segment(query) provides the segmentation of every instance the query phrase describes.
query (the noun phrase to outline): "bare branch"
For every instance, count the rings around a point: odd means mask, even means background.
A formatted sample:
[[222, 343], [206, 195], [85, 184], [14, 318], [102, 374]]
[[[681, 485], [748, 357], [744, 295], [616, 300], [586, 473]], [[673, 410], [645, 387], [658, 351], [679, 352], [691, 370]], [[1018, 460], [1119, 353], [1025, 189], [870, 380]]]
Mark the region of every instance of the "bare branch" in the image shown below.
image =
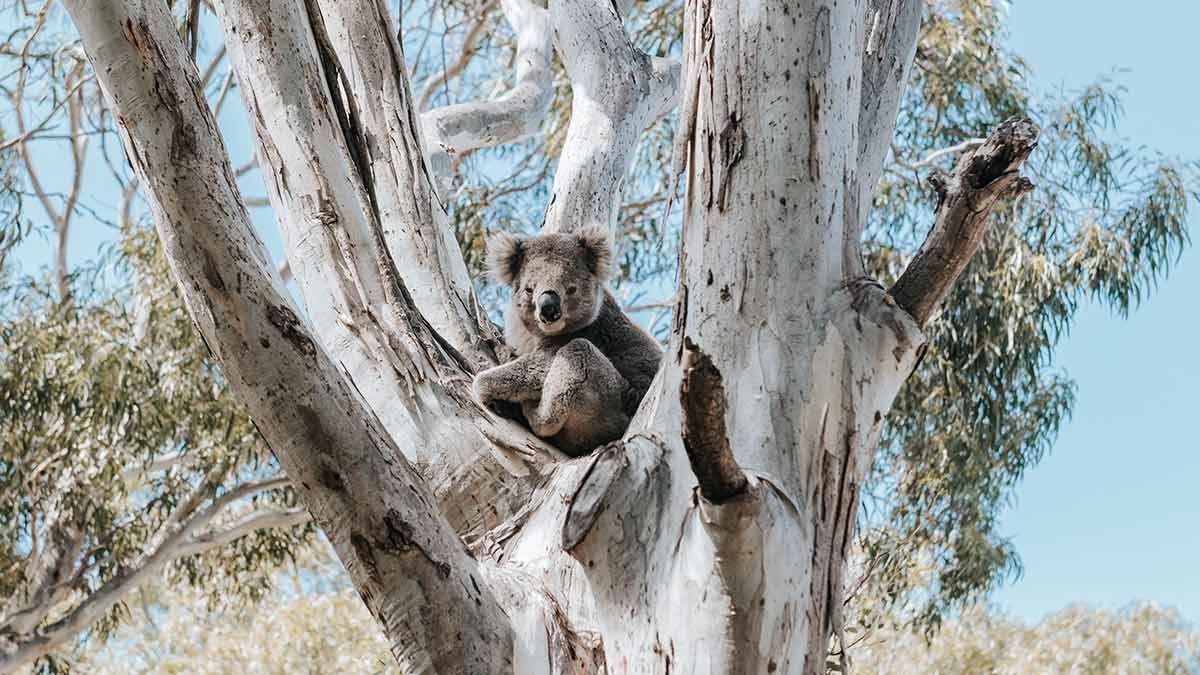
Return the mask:
[[[62, 99], [56, 102], [39, 123], [30, 128], [23, 131], [19, 128], [16, 136], [0, 144], [0, 152], [35, 139], [40, 132], [44, 130], [55, 117], [56, 113], [71, 100], [72, 96], [82, 88], [88, 82], [93, 78], [89, 76], [76, 82], [69, 87]], [[24, 122], [23, 116], [20, 121], [23, 126]], [[14, 100], [14, 108], [17, 104]]]
[[[55, 268], [60, 302], [67, 303], [69, 299], [68, 267], [67, 258], [70, 227], [81, 192], [85, 167], [88, 138], [83, 134], [83, 91], [73, 87], [74, 93], [70, 96], [67, 107], [71, 139], [70, 143], [72, 158], [72, 180], [59, 221], [56, 225], [57, 233]], [[85, 62], [80, 59], [68, 77], [68, 82], [85, 80]]]
[[[201, 0], [190, 0], [189, 6], [185, 18], [185, 26], [188, 36], [188, 43], [189, 55], [194, 63], [196, 61], [199, 44], [200, 1]], [[202, 78], [202, 82], [207, 82], [206, 78]]]
[[311, 515], [303, 508], [286, 510], [258, 512], [245, 516], [226, 528], [193, 536], [187, 543], [181, 545], [176, 551], [175, 559], [182, 558], [203, 553], [229, 544], [244, 536], [266, 529], [281, 529], [311, 522]]
[[158, 458], [152, 461], [147, 466], [139, 466], [131, 467], [122, 472], [121, 479], [127, 482], [136, 481], [147, 474], [166, 470], [178, 464], [188, 457], [183, 453], [172, 453]]
[[674, 60], [651, 58], [636, 49], [624, 29], [617, 4], [603, 0], [551, 0], [550, 7], [558, 52], [571, 80], [573, 93], [572, 116], [554, 182], [553, 193], [542, 228], [548, 231], [566, 231], [598, 224], [611, 233], [619, 206], [622, 182], [632, 163], [640, 134], [653, 120], [675, 105], [681, 67]]
[[212, 106], [214, 116], [219, 117], [222, 111], [235, 76], [233, 69], [231, 68], [225, 77], [218, 93], [216, 101]]
[[1001, 124], [985, 143], [961, 158], [951, 175], [936, 173], [929, 178], [939, 197], [935, 224], [919, 251], [889, 292], [890, 296], [922, 326], [927, 322], [975, 254], [982, 239], [986, 224], [995, 202], [1002, 197], [1018, 196], [1032, 189], [1032, 184], [1018, 174], [1019, 168], [1037, 144], [1038, 128], [1029, 120], [1013, 119]]
[[226, 48], [223, 43], [219, 48], [218, 52], [212, 58], [201, 76], [202, 85], [207, 88], [215, 74], [218, 67], [224, 60], [226, 53]]
[[948, 156], [956, 156], [968, 151], [974, 150], [984, 144], [988, 140], [984, 138], [973, 138], [954, 145], [931, 152], [925, 158], [912, 162], [904, 161], [893, 146], [893, 156], [896, 163], [903, 168], [913, 171], [917, 171], [934, 166], [937, 161]]
[[711, 503], [721, 503], [745, 492], [748, 483], [746, 476], [736, 461], [728, 439], [725, 420], [727, 402], [722, 375], [710, 357], [689, 339], [685, 341], [683, 371], [680, 391], [682, 438], [693, 472], [697, 478], [701, 495]]
[[[502, 9], [517, 38], [516, 71], [516, 84], [496, 100], [449, 105], [422, 113], [421, 120], [433, 169], [443, 194], [449, 189], [453, 173], [451, 158], [479, 148], [517, 142], [538, 133], [553, 96], [553, 75], [550, 67], [553, 50], [549, 13], [528, 0], [501, 0]], [[483, 25], [483, 17], [468, 35], [468, 45], [473, 41], [472, 33]], [[427, 85], [422, 102], [433, 93]], [[453, 68], [446, 71], [442, 78], [451, 77]], [[455, 67], [465, 67], [465, 62], [461, 59]]]
[[475, 44], [486, 27], [489, 13], [495, 4], [496, 0], [487, 0], [476, 12], [475, 18], [464, 36], [461, 51], [458, 58], [442, 72], [434, 74], [425, 81], [416, 109], [423, 111], [427, 109], [430, 102], [437, 93], [438, 88], [463, 72], [477, 53]]

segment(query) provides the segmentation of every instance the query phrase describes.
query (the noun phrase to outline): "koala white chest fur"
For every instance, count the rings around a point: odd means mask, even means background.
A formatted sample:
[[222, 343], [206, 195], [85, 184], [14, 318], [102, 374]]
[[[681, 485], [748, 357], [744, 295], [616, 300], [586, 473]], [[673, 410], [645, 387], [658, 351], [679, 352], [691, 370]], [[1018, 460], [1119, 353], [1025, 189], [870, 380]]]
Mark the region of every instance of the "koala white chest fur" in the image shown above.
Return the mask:
[[626, 315], [605, 286], [611, 270], [612, 252], [602, 229], [587, 229], [579, 232], [522, 237], [508, 234], [494, 235], [488, 244], [488, 262], [494, 279], [512, 288], [512, 299], [506, 314], [506, 338], [519, 354], [514, 360], [478, 374], [474, 388], [480, 402], [498, 414], [525, 420], [534, 433], [551, 441], [565, 453], [578, 456], [622, 436], [656, 372], [663, 352], [657, 342]]

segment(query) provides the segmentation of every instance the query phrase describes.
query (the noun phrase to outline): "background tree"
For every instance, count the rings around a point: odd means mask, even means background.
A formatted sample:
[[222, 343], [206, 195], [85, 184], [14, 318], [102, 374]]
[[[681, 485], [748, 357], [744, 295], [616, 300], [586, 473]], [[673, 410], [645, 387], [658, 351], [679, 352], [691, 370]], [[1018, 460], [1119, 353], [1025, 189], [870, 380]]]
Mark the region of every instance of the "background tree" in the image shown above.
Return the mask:
[[[1021, 472], [1049, 442], [1068, 403], [1066, 382], [1049, 380], [1048, 356], [1060, 329], [1065, 326], [1081, 294], [1098, 289], [1124, 309], [1169, 261], [1183, 239], [1184, 182], [1172, 164], [1140, 157], [1105, 141], [1115, 121], [1116, 103], [1100, 89], [1036, 111], [1038, 121], [1054, 128], [1041, 139], [1058, 149], [1036, 158], [1031, 170], [1089, 208], [1038, 192], [1026, 198], [1020, 211], [1005, 212], [1001, 234], [1015, 222], [1025, 229], [1020, 236], [984, 237], [984, 258], [994, 246], [1003, 253], [967, 270], [975, 289], [950, 307], [972, 308], [955, 323], [959, 330], [943, 333], [946, 316], [933, 318], [934, 343], [923, 364], [921, 382], [953, 382], [951, 400], [917, 391], [912, 379], [896, 404], [908, 411], [887, 433], [871, 479], [874, 509], [864, 514], [863, 574], [851, 580], [864, 622], [877, 622], [881, 598], [915, 605], [920, 618], [931, 626], [947, 608], [977, 596], [1014, 568], [1012, 552], [990, 527], [996, 510]], [[414, 81], [427, 80], [416, 105], [439, 104], [421, 119], [432, 126], [431, 163], [469, 263], [477, 261], [485, 221], [500, 227], [527, 226], [553, 190], [554, 162], [562, 150], [572, 102], [562, 72], [549, 63], [549, 39], [543, 14], [515, 5], [477, 7], [433, 4], [405, 15], [406, 53], [413, 54]], [[996, 121], [1018, 112], [1030, 112], [1020, 61], [1002, 51], [1001, 11], [989, 3], [934, 3], [928, 8], [911, 89], [905, 99], [891, 162], [868, 234], [867, 251], [872, 270], [887, 282], [901, 268], [932, 218], [932, 202], [912, 177], [941, 161], [947, 169], [958, 153], [973, 149]], [[662, 275], [672, 273], [680, 208], [664, 216], [669, 194], [671, 119], [651, 130], [624, 190], [618, 241], [623, 253], [624, 298], [647, 311], [663, 335], [671, 301]], [[491, 151], [463, 143], [438, 153], [455, 127], [443, 123], [473, 119], [480, 107], [446, 105], [479, 92], [481, 78], [496, 79], [495, 68], [478, 54], [516, 56], [518, 85], [493, 104], [524, 123], [501, 140], [516, 140], [537, 129], [540, 106], [549, 104], [544, 135]], [[639, 47], [660, 55], [676, 53], [683, 32], [679, 7], [645, 4], [634, 7], [627, 23]], [[217, 51], [203, 78], [212, 84], [209, 99], [218, 107], [233, 86]], [[178, 17], [197, 54], [205, 51], [195, 36], [206, 25], [180, 5]], [[461, 38], [461, 58], [439, 58], [421, 45], [455, 43]], [[469, 485], [505, 493], [508, 484], [487, 472]], [[508, 38], [500, 10], [520, 28], [525, 41]], [[986, 358], [1010, 350], [1013, 332], [1026, 338], [1012, 358]], [[1015, 382], [1002, 404], [995, 405], [995, 382]], [[971, 436], [981, 422], [997, 430], [985, 443]], [[466, 539], [492, 546], [477, 523]], [[519, 500], [514, 499], [489, 516], [495, 522]], [[988, 330], [962, 330], [982, 317]]]
[[[929, 673], [1009, 673], [1046, 672], [1191, 674], [1200, 666], [1200, 634], [1172, 610], [1145, 603], [1114, 611], [1070, 606], [1031, 624], [975, 607], [947, 620], [931, 642], [919, 631], [887, 627], [867, 636], [855, 635], [853, 672], [910, 675]], [[252, 613], [207, 613], [203, 599], [186, 593], [174, 594], [162, 616], [121, 629], [111, 648], [90, 653], [81, 668], [92, 673], [224, 673], [238, 668], [266, 673], [287, 673], [299, 670], [316, 673], [364, 672], [399, 673], [370, 617], [348, 588], [317, 593], [297, 593], [285, 582]], [[199, 625], [213, 626], [200, 640], [190, 628]], [[277, 651], [275, 647], [286, 642], [293, 648]], [[335, 575], [336, 570], [314, 567]]]
[[68, 645], [85, 630], [99, 643], [127, 611], [126, 599], [143, 584], [166, 573], [182, 583], [208, 587], [215, 597], [257, 596], [266, 586], [267, 576], [309, 533], [309, 519], [244, 413], [221, 382], [211, 356], [198, 340], [148, 232], [131, 230], [109, 264], [131, 286], [104, 290], [94, 276], [77, 273], [68, 276], [69, 303], [59, 301], [58, 290], [26, 279], [4, 286], [0, 327], [0, 521], [4, 535], [0, 548], [0, 597], [4, 598], [0, 631], [6, 651], [45, 654]]

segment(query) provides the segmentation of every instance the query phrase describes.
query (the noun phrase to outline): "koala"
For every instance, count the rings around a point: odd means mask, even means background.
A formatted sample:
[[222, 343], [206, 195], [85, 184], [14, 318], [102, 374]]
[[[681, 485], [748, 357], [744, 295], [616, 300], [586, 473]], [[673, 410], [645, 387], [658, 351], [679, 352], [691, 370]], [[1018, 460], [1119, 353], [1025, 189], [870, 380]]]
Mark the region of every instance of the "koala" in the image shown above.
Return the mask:
[[488, 246], [488, 265], [493, 279], [512, 288], [512, 300], [506, 312], [505, 337], [518, 354], [514, 360], [478, 374], [474, 384], [478, 401], [500, 415], [513, 417], [517, 407], [535, 434], [549, 440], [565, 453], [576, 457], [622, 436], [654, 377], [663, 351], [657, 342], [626, 315], [605, 286], [611, 272], [612, 253], [604, 230], [590, 227], [582, 231], [525, 237], [503, 233], [491, 236]]

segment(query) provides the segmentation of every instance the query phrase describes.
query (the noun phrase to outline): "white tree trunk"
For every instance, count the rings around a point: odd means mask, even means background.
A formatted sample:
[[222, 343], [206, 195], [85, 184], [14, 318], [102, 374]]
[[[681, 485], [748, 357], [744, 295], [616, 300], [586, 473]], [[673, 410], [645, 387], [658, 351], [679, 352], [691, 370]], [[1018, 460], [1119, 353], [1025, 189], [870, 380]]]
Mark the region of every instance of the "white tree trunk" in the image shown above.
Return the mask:
[[[229, 379], [342, 558], [406, 672], [641, 673], [822, 672], [830, 636], [839, 632], [843, 573], [859, 497], [884, 417], [925, 343], [920, 329], [972, 254], [993, 201], [1028, 187], [1015, 174], [1037, 137], [1028, 123], [1007, 124], [940, 183], [939, 220], [910, 270], [890, 292], [864, 277], [859, 240], [914, 50], [920, 0], [687, 1], [683, 66], [647, 57], [632, 46], [618, 16], [628, 5], [601, 0], [551, 0], [547, 10], [510, 0], [503, 7], [519, 38], [517, 85], [507, 97], [417, 114], [383, 0], [224, 0], [225, 37], [256, 132], [258, 155], [309, 319], [299, 319], [249, 224], [194, 71], [160, 0], [99, 3], [67, 1], [120, 127], [188, 305]], [[674, 328], [663, 366], [624, 440], [572, 461], [514, 424], [495, 419], [469, 397], [470, 376], [508, 353], [481, 314], [434, 191], [436, 167], [447, 153], [523, 138], [536, 131], [550, 92], [548, 27], [574, 88], [573, 114], [544, 225], [548, 231], [614, 223], [621, 185], [643, 127], [680, 101], [676, 164], [686, 175], [685, 226]]]

